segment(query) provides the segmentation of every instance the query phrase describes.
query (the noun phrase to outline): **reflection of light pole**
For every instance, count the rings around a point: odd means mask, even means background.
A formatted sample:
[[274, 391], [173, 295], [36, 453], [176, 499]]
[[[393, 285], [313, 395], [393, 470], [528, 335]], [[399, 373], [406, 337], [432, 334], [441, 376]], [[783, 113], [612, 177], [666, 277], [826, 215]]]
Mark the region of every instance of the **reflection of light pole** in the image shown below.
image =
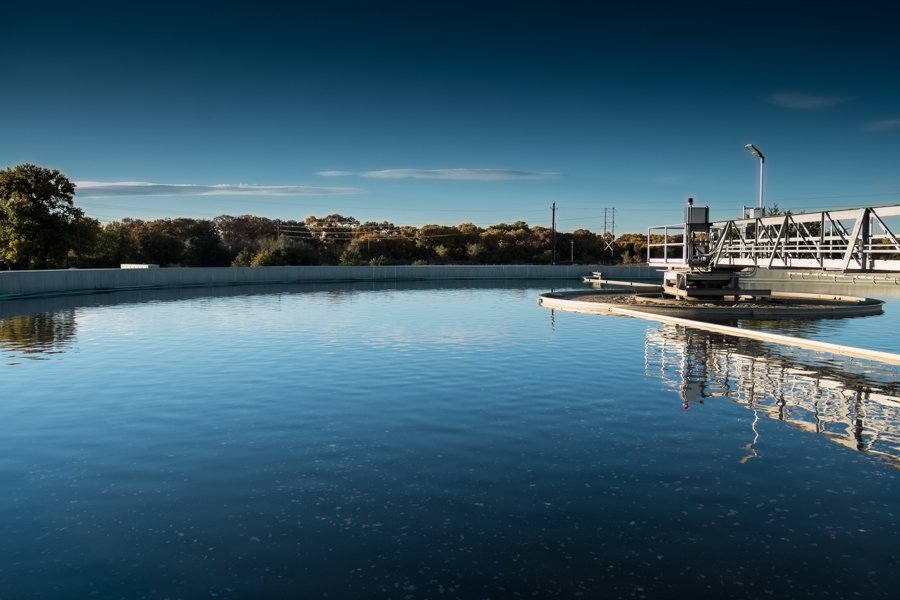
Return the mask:
[[756, 447], [759, 437], [759, 433], [757, 429], [757, 425], [759, 418], [758, 410], [753, 407], [754, 419], [751, 427], [754, 434], [754, 440], [745, 447], [750, 453], [739, 461], [743, 464], [754, 458], [759, 456]]
[[748, 144], [744, 147], [749, 151], [751, 155], [759, 159], [760, 163], [759, 186], [759, 198], [758, 205], [759, 209], [764, 209], [763, 194], [763, 188], [764, 168], [765, 158], [761, 151], [753, 144]]

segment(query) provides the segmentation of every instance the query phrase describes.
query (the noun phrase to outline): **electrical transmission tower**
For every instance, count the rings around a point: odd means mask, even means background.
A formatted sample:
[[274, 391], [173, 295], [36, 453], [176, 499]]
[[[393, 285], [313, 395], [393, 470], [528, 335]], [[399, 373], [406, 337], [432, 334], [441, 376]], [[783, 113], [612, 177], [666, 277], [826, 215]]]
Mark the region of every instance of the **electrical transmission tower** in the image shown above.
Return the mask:
[[[604, 251], [609, 250], [611, 257], [613, 257], [614, 251], [613, 245], [615, 238], [615, 208], [604, 208], [604, 219], [603, 232], [602, 236], [604, 241]], [[607, 232], [611, 235], [607, 239]]]

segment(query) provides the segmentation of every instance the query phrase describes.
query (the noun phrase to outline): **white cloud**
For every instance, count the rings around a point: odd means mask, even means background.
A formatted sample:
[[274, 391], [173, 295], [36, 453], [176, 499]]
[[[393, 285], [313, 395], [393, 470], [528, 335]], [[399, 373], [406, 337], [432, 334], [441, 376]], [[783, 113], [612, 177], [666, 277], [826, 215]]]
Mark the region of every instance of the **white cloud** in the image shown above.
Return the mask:
[[504, 169], [479, 169], [463, 168], [441, 169], [412, 169], [404, 168], [357, 172], [339, 171], [322, 171], [317, 175], [330, 176], [337, 176], [356, 175], [360, 177], [380, 179], [435, 179], [465, 181], [492, 181], [545, 179], [559, 177], [560, 173], [548, 172], [539, 172]]
[[900, 118], [896, 118], [894, 119], [889, 119], [877, 121], [869, 124], [864, 128], [867, 131], [880, 132], [900, 129]]
[[800, 93], [788, 93], [784, 92], [770, 94], [767, 98], [770, 103], [781, 107], [802, 110], [816, 110], [835, 106], [844, 102], [848, 99], [844, 97], [817, 95]]
[[330, 177], [338, 177], [353, 176], [357, 174], [351, 171], [333, 170], [329, 170], [325, 171], [319, 171], [315, 174], [319, 176]]
[[212, 185], [190, 184], [172, 184], [128, 181], [118, 182], [76, 181], [76, 192], [79, 197], [142, 196], [227, 196], [231, 195], [248, 196], [312, 196], [356, 194], [362, 192], [358, 188], [342, 187], [286, 186], [271, 186], [244, 184], [216, 184]]

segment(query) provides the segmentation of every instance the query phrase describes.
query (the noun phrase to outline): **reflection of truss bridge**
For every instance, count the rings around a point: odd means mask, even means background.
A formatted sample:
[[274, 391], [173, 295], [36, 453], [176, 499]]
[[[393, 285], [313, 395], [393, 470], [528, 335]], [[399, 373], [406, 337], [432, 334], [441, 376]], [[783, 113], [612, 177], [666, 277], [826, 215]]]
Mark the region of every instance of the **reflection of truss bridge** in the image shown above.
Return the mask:
[[900, 271], [900, 241], [897, 236], [900, 205], [891, 205], [730, 220], [706, 224], [700, 236], [693, 235], [690, 220], [684, 225], [651, 227], [648, 236], [648, 259], [651, 264], [678, 265], [702, 265], [714, 269], [723, 269], [747, 267], [834, 270], [841, 271]]
[[648, 331], [645, 343], [645, 367], [648, 374], [660, 377], [668, 386], [677, 389], [686, 408], [714, 397], [726, 397], [764, 416], [786, 422], [802, 430], [823, 434], [833, 441], [854, 449], [884, 456], [900, 466], [900, 381], [896, 368], [888, 368], [880, 374], [867, 364], [863, 368], [836, 357], [841, 364], [818, 363], [812, 358], [801, 363], [796, 358], [779, 355], [759, 342], [730, 338], [696, 330], [670, 326]]

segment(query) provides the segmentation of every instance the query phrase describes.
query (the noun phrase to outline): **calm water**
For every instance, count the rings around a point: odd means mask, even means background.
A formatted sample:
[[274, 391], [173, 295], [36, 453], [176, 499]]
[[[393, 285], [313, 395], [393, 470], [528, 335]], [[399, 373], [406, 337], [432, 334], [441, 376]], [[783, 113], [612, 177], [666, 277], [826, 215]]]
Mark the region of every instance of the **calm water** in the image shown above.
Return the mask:
[[[553, 312], [536, 305], [542, 287], [307, 288], [298, 286], [111, 295], [0, 304], [0, 597], [156, 598], [245, 597], [347, 598], [672, 597], [893, 597], [900, 584], [900, 430], [899, 370], [620, 317]], [[899, 297], [893, 297], [881, 317], [790, 325], [805, 335], [898, 352]]]

